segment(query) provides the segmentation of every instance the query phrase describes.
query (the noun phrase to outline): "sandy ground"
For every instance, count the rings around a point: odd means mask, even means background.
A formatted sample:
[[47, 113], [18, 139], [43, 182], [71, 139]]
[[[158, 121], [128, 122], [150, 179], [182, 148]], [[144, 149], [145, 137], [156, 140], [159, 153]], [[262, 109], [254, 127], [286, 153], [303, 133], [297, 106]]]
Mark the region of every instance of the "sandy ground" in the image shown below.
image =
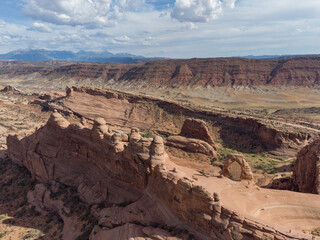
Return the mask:
[[42, 125], [47, 121], [49, 114], [41, 111], [41, 107], [35, 105], [31, 105], [30, 102], [33, 98], [22, 96], [8, 92], [9, 93], [0, 92], [0, 145], [4, 145], [6, 142], [6, 136], [10, 134], [14, 134], [20, 131], [32, 130]]
[[194, 170], [184, 166], [179, 166], [172, 162], [168, 162], [166, 166], [169, 170], [175, 168], [186, 176], [192, 178], [196, 184], [202, 186], [211, 193], [218, 193], [220, 197], [223, 206], [229, 209], [241, 214], [247, 218], [263, 223], [268, 226], [275, 228], [287, 233], [304, 234], [309, 234], [315, 229], [320, 228], [320, 195], [299, 193], [295, 192], [275, 190], [261, 188], [248, 181], [234, 181], [227, 178], [222, 178], [209, 176], [205, 176]]

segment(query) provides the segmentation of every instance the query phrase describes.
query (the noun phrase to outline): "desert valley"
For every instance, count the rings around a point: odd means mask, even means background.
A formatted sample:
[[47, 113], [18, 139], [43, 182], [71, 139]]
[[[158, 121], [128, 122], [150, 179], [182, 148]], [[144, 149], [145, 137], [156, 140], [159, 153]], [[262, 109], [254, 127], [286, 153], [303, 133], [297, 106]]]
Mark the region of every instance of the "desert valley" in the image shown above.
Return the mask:
[[160, 60], [129, 64], [113, 64], [64, 61], [0, 61], [0, 142], [1, 150], [0, 239], [79, 239], [102, 240], [150, 239], [249, 240], [320, 239], [320, 56], [304, 56], [264, 59], [228, 58], [199, 58], [184, 60]]

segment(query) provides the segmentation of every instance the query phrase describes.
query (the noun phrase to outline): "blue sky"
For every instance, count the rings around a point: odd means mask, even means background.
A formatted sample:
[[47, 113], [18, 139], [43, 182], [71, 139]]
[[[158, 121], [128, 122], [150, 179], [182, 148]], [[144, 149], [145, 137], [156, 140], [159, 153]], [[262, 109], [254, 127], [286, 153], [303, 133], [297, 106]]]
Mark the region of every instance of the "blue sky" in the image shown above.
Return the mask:
[[126, 52], [138, 55], [179, 58], [243, 56], [249, 55], [298, 54], [320, 54], [320, 0], [169, 0], [22, 0], [0, 0], [0, 53], [4, 53], [12, 50], [30, 48], [34, 49], [41, 48], [51, 50], [68, 50], [77, 51], [84, 50], [97, 51]]

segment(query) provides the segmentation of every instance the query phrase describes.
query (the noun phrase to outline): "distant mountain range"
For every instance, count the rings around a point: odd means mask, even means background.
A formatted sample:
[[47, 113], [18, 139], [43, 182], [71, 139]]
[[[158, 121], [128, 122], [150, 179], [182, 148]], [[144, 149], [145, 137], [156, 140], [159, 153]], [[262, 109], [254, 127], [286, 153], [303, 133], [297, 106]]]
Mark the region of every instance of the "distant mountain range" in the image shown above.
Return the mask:
[[142, 56], [139, 56], [126, 53], [122, 53], [114, 54], [108, 51], [100, 52], [84, 51], [80, 51], [75, 53], [71, 51], [52, 51], [41, 49], [24, 49], [22, 50], [17, 50], [4, 54], [0, 54], [0, 60], [8, 60], [31, 61], [49, 61], [53, 60], [68, 61], [88, 62], [105, 63], [120, 63], [127, 64], [140, 63], [144, 63], [153, 60], [158, 60], [162, 58], [146, 58]]
[[[147, 58], [143, 56], [126, 53], [120, 53], [114, 54], [110, 52], [106, 51], [101, 52], [85, 51], [74, 52], [70, 51], [53, 51], [42, 49], [23, 49], [9, 52], [4, 54], [0, 54], [0, 60], [7, 60], [30, 61], [53, 61], [51, 60], [65, 61], [103, 63], [110, 63], [131, 64], [144, 63], [155, 60], [163, 60], [167, 58]], [[264, 55], [256, 56], [252, 55], [244, 56], [240, 56], [240, 58], [253, 59], [280, 59], [302, 57], [319, 57], [320, 55], [318, 54], [309, 55], [305, 54], [306, 55]]]
[[261, 55], [257, 56], [253, 55], [244, 56], [240, 56], [240, 58], [255, 59], [279, 59], [290, 58], [307, 57], [319, 57], [320, 55], [320, 54], [303, 54], [299, 55]]

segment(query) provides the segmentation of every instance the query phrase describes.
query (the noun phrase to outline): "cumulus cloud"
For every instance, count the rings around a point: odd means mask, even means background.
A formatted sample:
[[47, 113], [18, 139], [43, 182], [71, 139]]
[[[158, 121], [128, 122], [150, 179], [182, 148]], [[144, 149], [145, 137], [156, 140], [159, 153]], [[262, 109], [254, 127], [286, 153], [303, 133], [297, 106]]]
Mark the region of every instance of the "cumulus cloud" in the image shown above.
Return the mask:
[[130, 41], [131, 39], [126, 35], [125, 35], [118, 37], [114, 38], [114, 42], [117, 43], [125, 43]]
[[155, 38], [150, 36], [142, 40], [142, 42], [141, 42], [143, 46], [147, 46], [158, 45], [158, 44]]
[[34, 22], [31, 27], [28, 28], [28, 30], [41, 32], [48, 33], [52, 32], [52, 29], [48, 26], [45, 24], [38, 22]]
[[69, 25], [73, 26], [80, 25], [99, 26], [112, 24], [116, 20], [122, 17], [124, 11], [136, 11], [140, 7], [144, 0], [69, 0], [24, 0], [25, 4], [22, 11], [28, 16], [34, 19], [60, 25]]
[[0, 27], [2, 27], [6, 25], [6, 22], [5, 22], [1, 20], [0, 21]]
[[182, 22], [207, 22], [212, 19], [216, 19], [222, 13], [224, 5], [231, 8], [234, 8], [236, 0], [223, 0], [225, 1], [217, 0], [176, 0], [174, 7], [171, 14], [171, 17], [178, 20]]
[[[123, 52], [128, 52], [138, 55], [188, 58], [187, 57], [233, 56], [298, 53], [320, 53], [319, 41], [320, 1], [310, 0], [270, 0], [266, 1], [256, 0], [114, 0], [20, 0], [24, 2], [23, 7], [24, 13], [33, 18], [32, 22], [23, 16], [17, 16], [14, 24], [5, 16], [0, 16], [0, 51], [5, 52], [19, 48], [45, 48], [76, 51], [81, 50]], [[34, 22], [43, 24], [51, 28], [53, 32], [39, 32], [40, 26]], [[210, 20], [216, 18], [214, 24]], [[42, 30], [46, 29], [42, 25]]]
[[235, 7], [236, 0], [224, 0], [224, 4], [228, 7], [232, 9]]

